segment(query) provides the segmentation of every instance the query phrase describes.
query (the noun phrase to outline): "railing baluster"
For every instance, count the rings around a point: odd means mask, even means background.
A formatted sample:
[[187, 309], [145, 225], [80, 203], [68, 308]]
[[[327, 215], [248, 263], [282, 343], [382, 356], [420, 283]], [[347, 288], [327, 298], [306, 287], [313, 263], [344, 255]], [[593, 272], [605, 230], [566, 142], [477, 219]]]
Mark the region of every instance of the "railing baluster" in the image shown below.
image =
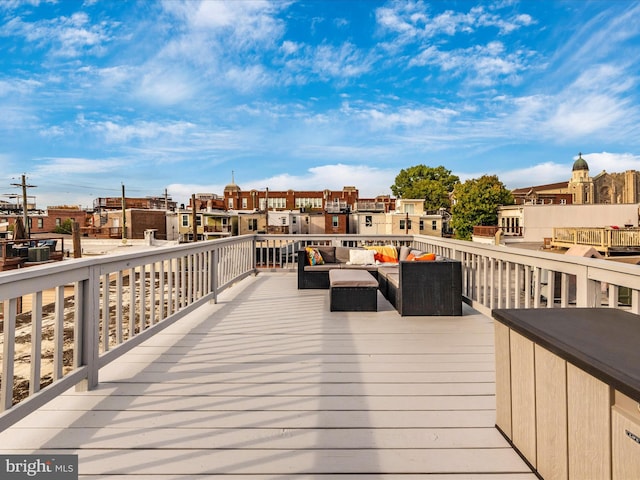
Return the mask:
[[139, 267], [139, 292], [138, 296], [139, 316], [139, 332], [143, 331], [147, 328], [146, 301], [146, 269], [144, 264]]
[[136, 270], [133, 266], [129, 271], [129, 323], [128, 340], [134, 337], [136, 333]]
[[63, 372], [63, 358], [64, 336], [64, 315], [65, 285], [55, 287], [54, 338], [53, 367], [53, 379], [56, 380], [62, 378]]
[[12, 298], [4, 302], [3, 310], [4, 314], [3, 323], [3, 345], [2, 368], [2, 375], [0, 389], [0, 411], [4, 411], [10, 409], [13, 404], [14, 365], [15, 357], [15, 346], [16, 324], [17, 306], [18, 298]]
[[101, 317], [102, 333], [102, 351], [105, 352], [109, 350], [110, 313], [110, 281], [109, 274], [102, 275], [102, 313]]
[[122, 344], [123, 340], [123, 307], [122, 303], [123, 297], [123, 274], [122, 270], [118, 270], [116, 277], [116, 286], [115, 284], [116, 292], [115, 319], [115, 341], [116, 345]]
[[149, 276], [150, 278], [150, 287], [149, 285], [150, 293], [150, 298], [149, 302], [150, 306], [150, 313], [149, 322], [151, 326], [155, 325], [157, 321], [156, 314], [156, 263], [152, 262], [150, 266]]
[[158, 286], [160, 298], [159, 299], [159, 320], [161, 321], [165, 319], [169, 314], [165, 309], [166, 301], [166, 294], [165, 290], [166, 286], [165, 269], [165, 262], [160, 260], [159, 265], [160, 269], [159, 274], [159, 286]]
[[40, 390], [41, 376], [41, 363], [42, 341], [42, 320], [43, 322], [42, 309], [43, 303], [41, 290], [32, 294], [31, 331], [31, 356], [29, 391], [30, 396], [36, 393]]
[[546, 270], [547, 278], [547, 308], [553, 308], [555, 303], [555, 283], [556, 271]]

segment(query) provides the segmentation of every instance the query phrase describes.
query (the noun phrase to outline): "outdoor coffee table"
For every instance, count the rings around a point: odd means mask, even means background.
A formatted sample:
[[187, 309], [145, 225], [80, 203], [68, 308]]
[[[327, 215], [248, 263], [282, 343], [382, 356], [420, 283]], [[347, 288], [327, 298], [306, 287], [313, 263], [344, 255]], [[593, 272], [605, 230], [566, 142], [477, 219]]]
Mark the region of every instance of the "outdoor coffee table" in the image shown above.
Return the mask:
[[330, 291], [330, 311], [377, 311], [377, 299], [378, 281], [371, 273], [365, 270], [353, 269], [333, 269], [329, 271]]

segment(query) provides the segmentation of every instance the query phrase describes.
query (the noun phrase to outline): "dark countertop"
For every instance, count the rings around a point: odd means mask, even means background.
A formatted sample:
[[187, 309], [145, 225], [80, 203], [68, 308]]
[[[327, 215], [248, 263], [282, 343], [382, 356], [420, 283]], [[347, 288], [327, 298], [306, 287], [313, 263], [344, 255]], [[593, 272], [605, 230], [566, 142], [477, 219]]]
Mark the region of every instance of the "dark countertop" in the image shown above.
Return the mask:
[[492, 313], [494, 318], [527, 338], [566, 360], [640, 403], [640, 316], [622, 310], [610, 308], [540, 308], [538, 309], [495, 309]]

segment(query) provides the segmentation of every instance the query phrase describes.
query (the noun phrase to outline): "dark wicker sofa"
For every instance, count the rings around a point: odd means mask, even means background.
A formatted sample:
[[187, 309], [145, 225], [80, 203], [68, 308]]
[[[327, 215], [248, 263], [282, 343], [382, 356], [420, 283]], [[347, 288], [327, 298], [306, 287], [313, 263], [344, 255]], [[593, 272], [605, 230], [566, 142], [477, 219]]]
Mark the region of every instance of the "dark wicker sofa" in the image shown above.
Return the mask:
[[397, 268], [382, 267], [378, 271], [379, 288], [385, 297], [402, 316], [418, 315], [425, 316], [433, 315], [452, 316], [462, 315], [462, 273], [460, 260], [443, 259], [438, 261], [428, 262], [420, 262], [402, 261]]
[[322, 255], [325, 264], [311, 266], [305, 250], [298, 251], [298, 289], [330, 289], [329, 271], [333, 269], [355, 268], [368, 270], [377, 278], [380, 291], [401, 315], [462, 315], [462, 274], [461, 261], [440, 258], [436, 261], [401, 261], [395, 265], [348, 265], [349, 247], [316, 246]]
[[298, 278], [298, 289], [329, 289], [330, 284], [329, 279], [329, 270], [345, 268], [362, 269], [369, 271], [377, 278], [378, 265], [373, 264], [369, 265], [348, 265], [350, 247], [317, 246], [313, 246], [320, 251], [324, 261], [324, 265], [310, 265], [309, 259], [304, 249], [297, 252]]

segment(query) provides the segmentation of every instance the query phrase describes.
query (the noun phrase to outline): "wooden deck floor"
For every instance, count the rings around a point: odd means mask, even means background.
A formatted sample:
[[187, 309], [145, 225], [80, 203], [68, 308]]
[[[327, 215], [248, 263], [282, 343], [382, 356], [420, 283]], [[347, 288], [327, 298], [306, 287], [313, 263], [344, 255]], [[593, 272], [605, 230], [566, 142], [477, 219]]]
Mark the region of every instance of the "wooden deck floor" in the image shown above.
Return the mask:
[[209, 305], [186, 317], [103, 369], [99, 389], [84, 394], [69, 392], [0, 434], [0, 450], [5, 454], [34, 453], [78, 453], [80, 478], [195, 479], [217, 474], [219, 478], [283, 479], [398, 478], [532, 480], [536, 477], [495, 429], [493, 327], [490, 319], [466, 307], [462, 317], [400, 317], [379, 294], [379, 312], [328, 312], [328, 290], [297, 290], [295, 273], [268, 273], [249, 278], [223, 293], [217, 305]]

